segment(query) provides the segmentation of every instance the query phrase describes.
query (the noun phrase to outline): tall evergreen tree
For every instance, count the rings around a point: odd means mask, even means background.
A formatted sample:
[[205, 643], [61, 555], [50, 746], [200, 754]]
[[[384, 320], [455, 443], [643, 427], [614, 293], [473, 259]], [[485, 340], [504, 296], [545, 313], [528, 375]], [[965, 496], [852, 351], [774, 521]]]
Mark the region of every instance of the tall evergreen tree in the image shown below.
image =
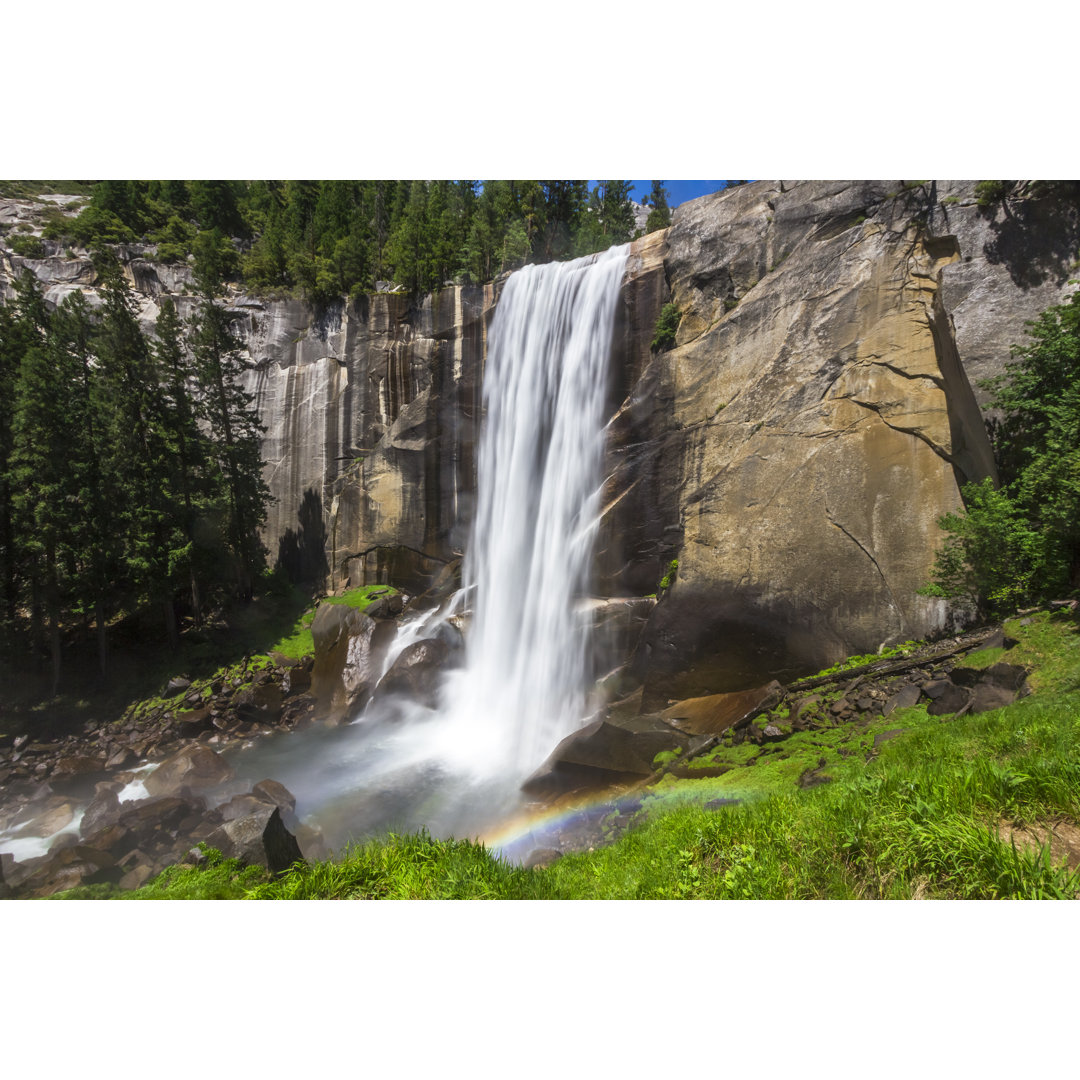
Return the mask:
[[100, 422], [106, 423], [109, 468], [118, 495], [117, 525], [122, 536], [123, 584], [136, 605], [151, 603], [163, 607], [170, 641], [177, 644], [170, 575], [172, 544], [179, 521], [179, 508], [170, 497], [169, 485], [171, 449], [167, 438], [164, 390], [156, 359], [136, 319], [134, 302], [119, 264], [109, 252], [95, 253], [95, 267], [104, 304], [94, 338], [98, 367]]
[[589, 194], [587, 181], [549, 180], [542, 182], [545, 199], [545, 224], [538, 253], [543, 260], [556, 260], [565, 258], [573, 253], [575, 235], [581, 223], [581, 216], [585, 210]]
[[[69, 295], [49, 322], [47, 337], [31, 343], [22, 356], [15, 394], [9, 474], [12, 484], [15, 522], [27, 560], [26, 573], [32, 616], [32, 640], [39, 641], [42, 614], [47, 627], [46, 643], [51, 659], [51, 694], [58, 693], [61, 673], [61, 624], [66, 610], [80, 608], [90, 577], [86, 570], [94, 555], [89, 545], [97, 530], [91, 493], [94, 447], [86, 440], [84, 424], [90, 423], [82, 393], [82, 374], [88, 362], [89, 320], [87, 306], [79, 292]], [[84, 437], [72, 439], [71, 432], [77, 431]]]
[[41, 291], [32, 273], [25, 272], [15, 283], [15, 300], [10, 304], [0, 306], [0, 587], [2, 594], [0, 625], [9, 637], [15, 630], [19, 596], [20, 564], [23, 558], [15, 522], [15, 486], [11, 476], [16, 395], [22, 358], [31, 346], [44, 346], [49, 326], [49, 318]]
[[670, 210], [668, 206], [666, 189], [662, 180], [653, 180], [648, 200], [651, 209], [646, 221], [645, 231], [648, 233], [659, 229], [666, 228], [670, 225]]
[[630, 240], [634, 226], [634, 217], [629, 195], [632, 185], [632, 181], [606, 180], [599, 182], [597, 190], [602, 191], [600, 210], [603, 232], [608, 246], [622, 244]]
[[215, 276], [214, 266], [196, 264], [196, 278], [203, 297], [191, 327], [196, 374], [200, 388], [200, 411], [209, 431], [210, 449], [220, 478], [226, 513], [223, 538], [231, 557], [239, 596], [249, 601], [253, 594], [253, 578], [263, 561], [264, 552], [258, 532], [265, 520], [269, 491], [262, 477], [260, 442], [264, 430], [253, 407], [253, 398], [241, 385], [242, 366], [239, 343], [231, 331], [229, 314], [218, 300], [222, 292], [222, 281]]
[[173, 595], [181, 589], [189, 590], [192, 616], [196, 626], [201, 624], [201, 598], [200, 579], [209, 576], [207, 562], [213, 553], [198, 547], [199, 517], [208, 511], [212, 495], [212, 478], [208, 472], [204, 437], [198, 426], [196, 402], [192, 392], [195, 376], [192, 358], [184, 343], [182, 326], [173, 302], [167, 297], [162, 300], [155, 328], [154, 350], [162, 384], [161, 421], [167, 452], [168, 469], [163, 489], [175, 509], [170, 521], [167, 577], [169, 588], [164, 598], [166, 618], [170, 639], [175, 641], [177, 627]]

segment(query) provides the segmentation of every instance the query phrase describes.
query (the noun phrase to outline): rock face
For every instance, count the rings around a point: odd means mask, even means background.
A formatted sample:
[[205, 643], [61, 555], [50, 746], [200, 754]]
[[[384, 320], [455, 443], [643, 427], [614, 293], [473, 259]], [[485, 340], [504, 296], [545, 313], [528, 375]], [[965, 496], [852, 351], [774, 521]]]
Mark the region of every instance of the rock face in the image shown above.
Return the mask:
[[[646, 680], [645, 709], [671, 700], [742, 688], [826, 666], [840, 657], [945, 629], [949, 616], [942, 602], [919, 598], [940, 542], [937, 517], [960, 506], [960, 485], [995, 474], [992, 456], [962, 350], [979, 341], [977, 376], [1002, 369], [1021, 311], [1027, 319], [1068, 291], [1063, 265], [1046, 274], [1039, 289], [1024, 292], [991, 249], [969, 185], [925, 185], [907, 191], [901, 183], [802, 183], [762, 181], [680, 206], [664, 238], [663, 271], [682, 316], [675, 348], [646, 364], [623, 409], [643, 413], [626, 440], [634, 460], [621, 489], [610, 492], [607, 536], [632, 536], [643, 514], [633, 502], [635, 482], [672, 492], [655, 503], [651, 531], [662, 552], [677, 550], [678, 576], [651, 616], [638, 657], [638, 674]], [[996, 308], [976, 306], [980, 290], [1010, 298], [1002, 328], [988, 333]], [[1060, 205], [1043, 216], [1075, 231], [1073, 209]], [[1046, 223], [1028, 247], [1060, 244]], [[962, 303], [959, 326], [952, 319], [946, 296]]]
[[300, 560], [304, 576], [325, 576], [331, 586], [391, 581], [419, 592], [465, 542], [475, 483], [474, 442], [486, 332], [495, 299], [495, 287], [454, 287], [416, 301], [402, 294], [377, 294], [317, 317], [300, 301], [265, 303], [244, 297], [240, 324], [255, 366], [248, 380], [267, 431], [263, 448], [268, 485], [276, 498], [265, 530], [275, 558]]
[[[646, 683], [643, 707], [756, 686], [948, 626], [944, 604], [919, 597], [941, 540], [936, 518], [959, 507], [962, 483], [994, 474], [976, 380], [1000, 372], [1027, 319], [1064, 297], [1080, 237], [1079, 208], [1059, 193], [1020, 196], [991, 212], [977, 208], [973, 182], [757, 182], [683, 204], [670, 227], [633, 243], [618, 313], [611, 378], [604, 511], [596, 561], [599, 593], [608, 597], [652, 594], [675, 558], [678, 572], [646, 620], [631, 678]], [[415, 593], [450, 575], [467, 540], [475, 488], [475, 441], [487, 332], [500, 291], [495, 285], [447, 288], [431, 298], [387, 291], [318, 313], [299, 301], [232, 296], [233, 326], [249, 353], [248, 381], [268, 430], [263, 449], [273, 502], [265, 536], [272, 560], [333, 587], [391, 581]], [[78, 289], [95, 302], [93, 266], [45, 241], [45, 257], [30, 260], [0, 251], [0, 294], [24, 267], [44, 281], [51, 303]], [[156, 265], [129, 252], [126, 264], [146, 327], [152, 324], [161, 294], [172, 294], [182, 318], [195, 306], [189, 269]], [[658, 313], [669, 300], [682, 311], [675, 348], [657, 355], [650, 348]], [[0, 200], [0, 222], [30, 220], [26, 206]]]

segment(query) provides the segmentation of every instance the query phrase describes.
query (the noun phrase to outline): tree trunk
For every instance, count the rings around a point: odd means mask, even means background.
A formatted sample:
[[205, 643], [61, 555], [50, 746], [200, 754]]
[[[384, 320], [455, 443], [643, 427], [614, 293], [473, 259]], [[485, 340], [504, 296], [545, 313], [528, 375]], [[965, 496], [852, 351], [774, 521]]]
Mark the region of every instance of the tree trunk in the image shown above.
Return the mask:
[[190, 567], [190, 581], [193, 619], [193, 623], [196, 628], [201, 628], [201, 607], [199, 589], [194, 567]]

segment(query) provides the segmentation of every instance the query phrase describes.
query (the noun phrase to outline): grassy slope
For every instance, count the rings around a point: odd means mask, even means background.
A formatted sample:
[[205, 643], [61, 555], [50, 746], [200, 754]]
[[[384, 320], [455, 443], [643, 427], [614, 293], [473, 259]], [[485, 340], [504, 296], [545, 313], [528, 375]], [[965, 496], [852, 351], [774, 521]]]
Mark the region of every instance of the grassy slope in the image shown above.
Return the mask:
[[[1007, 631], [1021, 642], [1007, 659], [1032, 665], [1035, 694], [1007, 708], [957, 720], [927, 716], [924, 706], [906, 710], [866, 726], [800, 733], [773, 747], [720, 748], [735, 767], [720, 777], [698, 780], [665, 779], [646, 799], [641, 822], [608, 848], [566, 856], [547, 869], [525, 870], [502, 863], [478, 845], [416, 836], [392, 837], [355, 848], [341, 860], [296, 868], [276, 881], [256, 884], [252, 872], [220, 863], [208, 870], [176, 869], [132, 897], [373, 898], [910, 898], [1064, 897], [1080, 893], [1080, 876], [1051, 861], [1048, 851], [1019, 849], [999, 839], [1002, 826], [1080, 820], [1080, 635], [1073, 617], [1042, 613], [1027, 626], [1010, 623]], [[832, 782], [804, 792], [794, 784], [801, 772], [822, 762]], [[703, 803], [719, 796], [743, 798], [743, 804], [708, 811]], [[872, 751], [875, 734], [899, 729], [904, 731]], [[1001, 654], [995, 649], [973, 661], [991, 663]]]

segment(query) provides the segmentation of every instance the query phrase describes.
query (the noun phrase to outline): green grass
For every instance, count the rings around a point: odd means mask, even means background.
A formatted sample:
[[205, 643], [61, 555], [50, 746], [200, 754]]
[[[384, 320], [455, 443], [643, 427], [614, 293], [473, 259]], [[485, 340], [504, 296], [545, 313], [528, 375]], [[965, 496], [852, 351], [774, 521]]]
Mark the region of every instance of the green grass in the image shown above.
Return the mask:
[[[132, 896], [291, 898], [651, 899], [1052, 898], [1080, 896], [1080, 874], [1052, 861], [1048, 849], [1019, 848], [1001, 839], [1002, 828], [1080, 820], [1080, 637], [1073, 617], [1042, 613], [1024, 627], [1012, 621], [1006, 630], [1021, 643], [1007, 654], [1008, 661], [1031, 664], [1037, 693], [1003, 709], [960, 718], [928, 716], [924, 706], [894, 712], [888, 719], [796, 734], [779, 744], [718, 746], [707, 756], [710, 763], [731, 765], [722, 776], [699, 779], [666, 778], [648, 790], [632, 827], [610, 846], [565, 856], [547, 868], [527, 870], [507, 864], [474, 842], [434, 839], [424, 833], [389, 837], [350, 849], [340, 859], [295, 867], [274, 881], [250, 879], [220, 863], [171, 871]], [[806, 768], [820, 769], [832, 782], [803, 791], [795, 783]], [[875, 734], [900, 729], [902, 734], [873, 749]], [[707, 810], [705, 802], [722, 797], [742, 802]], [[975, 663], [992, 663], [999, 650], [984, 650]]]
[[[314, 647], [310, 628], [317, 609], [317, 605], [306, 609], [296, 620], [291, 628], [269, 651], [278, 653], [290, 659], [300, 659], [314, 654]], [[396, 594], [398, 590], [387, 585], [367, 585], [347, 592], [340, 596], [326, 597], [321, 603], [344, 605], [364, 611], [379, 598]]]
[[200, 844], [208, 859], [203, 866], [177, 865], [169, 867], [138, 890], [122, 891], [112, 884], [82, 886], [55, 895], [49, 899], [146, 899], [223, 900], [244, 899], [254, 889], [267, 880], [268, 873], [260, 867], [241, 867], [237, 859], [225, 859], [220, 851]]

